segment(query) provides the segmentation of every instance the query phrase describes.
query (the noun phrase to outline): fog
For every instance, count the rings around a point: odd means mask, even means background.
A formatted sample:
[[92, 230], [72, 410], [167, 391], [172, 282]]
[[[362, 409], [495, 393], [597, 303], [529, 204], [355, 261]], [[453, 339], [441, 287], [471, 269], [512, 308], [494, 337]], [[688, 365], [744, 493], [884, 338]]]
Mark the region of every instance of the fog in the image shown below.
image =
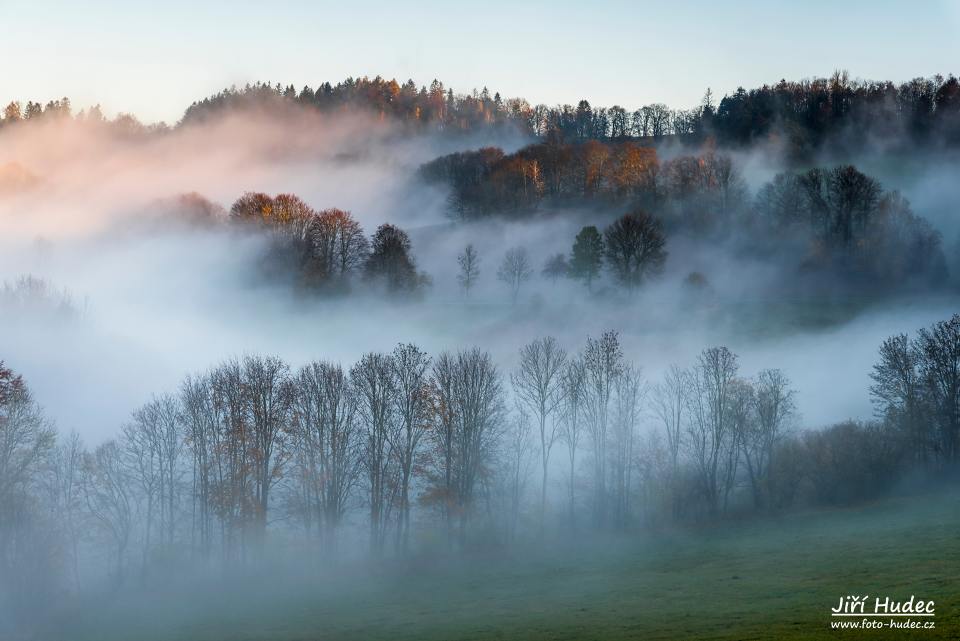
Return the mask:
[[[282, 607], [306, 595], [337, 635], [361, 637], [371, 628], [402, 639], [430, 611], [442, 616], [431, 624], [445, 637], [460, 635], [458, 625], [487, 626], [472, 590], [544, 592], [573, 613], [581, 599], [610, 602], [623, 559], [645, 568], [677, 562], [656, 579], [699, 581], [711, 572], [683, 556], [713, 550], [709, 532], [683, 528], [708, 522], [722, 533], [727, 517], [774, 515], [874, 498], [914, 472], [905, 454], [888, 464], [886, 452], [909, 447], [892, 423], [874, 422], [870, 374], [883, 339], [945, 321], [958, 311], [958, 157], [947, 154], [820, 159], [824, 165], [851, 161], [901, 193], [941, 232], [954, 284], [912, 293], [852, 296], [850, 287], [792, 287], [809, 276], [800, 274], [801, 241], [788, 237], [771, 253], [743, 251], [752, 237], [736, 228], [720, 235], [668, 229], [664, 271], [632, 290], [601, 276], [593, 285], [540, 274], [547, 259], [570, 249], [583, 225], [604, 228], [626, 212], [610, 203], [558, 205], [469, 221], [451, 218], [447, 189], [424, 183], [417, 169], [442, 154], [494, 145], [513, 152], [531, 141], [502, 128], [465, 135], [410, 130], [379, 117], [311, 112], [289, 105], [231, 113], [157, 132], [56, 116], [0, 128], [0, 359], [24, 381], [60, 437], [22, 497], [43, 496], [35, 510], [9, 508], [11, 576], [28, 577], [0, 583], [0, 637], [7, 612], [54, 637], [88, 626], [90, 634], [164, 638], [172, 628], [197, 637], [208, 621], [222, 618], [255, 631], [267, 621], [301, 639]], [[181, 393], [185, 379], [247, 355], [277, 355], [294, 372], [319, 359], [350, 367], [370, 352], [388, 353], [401, 343], [414, 343], [432, 357], [476, 346], [490, 354], [503, 393], [487, 408], [496, 438], [477, 446], [477, 489], [454, 495], [439, 471], [441, 426], [448, 412], [434, 377], [410, 394], [434, 402], [418, 419], [425, 435], [415, 456], [402, 460], [393, 442], [384, 467], [372, 472], [373, 403], [350, 387], [357, 428], [348, 447], [345, 497], [326, 497], [338, 472], [319, 467], [301, 394], [308, 385], [291, 377], [275, 469], [246, 438], [259, 418], [251, 391], [255, 359], [237, 361], [242, 419], [210, 409], [211, 430], [199, 438], [184, 395], [178, 398], [173, 439], [163, 446], [161, 420], [139, 412], [162, 395]], [[295, 194], [316, 210], [349, 210], [369, 237], [384, 222], [408, 231], [417, 268], [430, 278], [420, 295], [396, 296], [357, 277], [347, 292], [312, 289], [296, 278], [270, 272], [277, 245], [269, 232], [230, 221], [227, 212], [237, 198], [249, 191]], [[541, 477], [542, 436], [520, 407], [512, 375], [521, 370], [520, 348], [549, 335], [572, 356], [609, 330], [618, 332], [624, 363], [630, 364], [607, 389], [611, 437], [597, 438], [600, 411], [582, 409], [591, 431], [572, 447], [560, 436]], [[760, 408], [736, 430], [713, 428], [713, 479], [706, 479], [705, 448], [697, 452], [695, 406], [711, 394], [697, 377], [704, 349], [726, 345], [739, 359], [728, 384], [761, 387], [763, 371], [783, 370], [783, 408], [764, 446], [748, 442], [760, 429]], [[788, 165], [782, 150], [773, 144], [729, 151], [750, 195]], [[650, 401], [673, 366], [689, 368], [678, 388], [687, 416], [677, 419], [672, 465], [662, 419]], [[515, 299], [496, 273], [507, 249], [526, 248], [533, 273]], [[479, 280], [467, 295], [458, 282], [458, 256], [468, 244], [479, 252]], [[218, 206], [209, 219], [190, 217], [180, 196], [196, 193]], [[850, 545], [844, 527], [810, 527], [817, 545]], [[763, 485], [743, 471], [753, 447], [767, 448]], [[759, 545], [772, 549], [791, 540], [794, 524], [784, 520]], [[552, 429], [568, 429], [580, 412], [558, 402]], [[404, 466], [412, 497], [385, 490], [379, 472], [398, 483]], [[214, 376], [204, 380], [212, 408], [226, 397]], [[736, 414], [736, 402], [721, 402], [714, 426]], [[368, 621], [363, 605], [384, 602], [384, 616]], [[68, 458], [71, 431], [84, 441], [73, 464]], [[657, 152], [665, 159], [692, 151], [666, 145]], [[405, 589], [408, 581], [427, 581], [434, 593]], [[736, 564], [719, 568], [724, 582], [742, 572]], [[384, 517], [373, 506], [376, 492], [389, 503]], [[874, 453], [875, 425], [888, 429]], [[602, 394], [590, 387], [583, 407]], [[349, 384], [362, 388], [362, 371]]]
[[[872, 415], [867, 376], [880, 341], [888, 335], [925, 326], [956, 309], [954, 297], [920, 298], [846, 312], [824, 322], [806, 322], [798, 309], [780, 306], [771, 291], [781, 266], [733, 258], [725, 248], [675, 240], [664, 278], [633, 296], [587, 297], [579, 284], [542, 280], [538, 270], [548, 256], [567, 251], [581, 224], [606, 224], [618, 211], [542, 210], [529, 220], [458, 224], [449, 219], [444, 191], [417, 182], [418, 164], [454, 149], [477, 147], [491, 140], [404, 134], [383, 121], [355, 116], [330, 117], [292, 110], [287, 114], [239, 112], [202, 126], [181, 127], [165, 134], [122, 134], [95, 123], [54, 120], [0, 130], [0, 166], [22, 178], [0, 192], [0, 282], [32, 274], [67, 292], [81, 312], [79, 318], [64, 323], [36, 313], [7, 313], [0, 342], [2, 357], [26, 377], [37, 398], [61, 430], [76, 430], [92, 444], [114, 435], [131, 411], [153, 394], [173, 390], [187, 373], [202, 371], [234, 354], [277, 353], [295, 366], [320, 357], [350, 363], [367, 351], [387, 350], [399, 342], [415, 342], [432, 354], [475, 344], [491, 351], [505, 372], [513, 366], [519, 346], [541, 335], [554, 335], [571, 352], [606, 329], [620, 330], [627, 354], [654, 381], [668, 364], [687, 364], [706, 346], [725, 344], [740, 355], [746, 373], [779, 366], [794, 380], [804, 426], [816, 426]], [[396, 302], [363, 292], [347, 297], [305, 298], [288, 285], [258, 278], [255, 257], [266, 251], [263, 239], [220, 230], [154, 222], [167, 214], [162, 203], [178, 194], [197, 192], [226, 207], [244, 191], [293, 192], [318, 209], [334, 207], [350, 210], [369, 233], [380, 223], [390, 221], [410, 231], [419, 268], [431, 275], [432, 285], [422, 301]], [[944, 234], [947, 248], [958, 231], [950, 204], [958, 200], [954, 162], [914, 161], [911, 172], [878, 160], [876, 166], [887, 188], [900, 188]], [[514, 306], [495, 273], [503, 251], [512, 245], [529, 247], [536, 273]], [[473, 242], [481, 258], [480, 282], [467, 300], [456, 283], [456, 255]], [[775, 149], [737, 158], [749, 185], [758, 186], [778, 169]], [[682, 280], [692, 270], [709, 275], [709, 293], [686, 292]], [[510, 150], [526, 141], [502, 136], [493, 141]]]

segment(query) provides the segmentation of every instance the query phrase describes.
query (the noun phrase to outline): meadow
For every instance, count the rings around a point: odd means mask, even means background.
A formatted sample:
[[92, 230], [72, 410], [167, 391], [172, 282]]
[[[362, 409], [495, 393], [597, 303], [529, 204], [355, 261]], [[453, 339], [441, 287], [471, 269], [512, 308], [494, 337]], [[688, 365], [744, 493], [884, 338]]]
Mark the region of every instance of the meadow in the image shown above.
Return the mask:
[[[48, 629], [49, 638], [98, 640], [119, 639], [307, 641], [324, 639], [414, 641], [449, 639], [800, 639], [956, 639], [960, 633], [960, 493], [943, 491], [919, 496], [903, 496], [855, 508], [819, 510], [690, 529], [622, 536], [572, 544], [522, 548], [448, 563], [423, 559], [361, 576], [320, 581], [308, 571], [299, 579], [282, 581], [250, 577], [230, 590], [204, 590], [201, 586], [155, 594], [134, 592], [117, 595], [109, 604], [67, 614]], [[907, 598], [935, 600], [935, 630], [830, 630], [830, 609], [848, 593]]]

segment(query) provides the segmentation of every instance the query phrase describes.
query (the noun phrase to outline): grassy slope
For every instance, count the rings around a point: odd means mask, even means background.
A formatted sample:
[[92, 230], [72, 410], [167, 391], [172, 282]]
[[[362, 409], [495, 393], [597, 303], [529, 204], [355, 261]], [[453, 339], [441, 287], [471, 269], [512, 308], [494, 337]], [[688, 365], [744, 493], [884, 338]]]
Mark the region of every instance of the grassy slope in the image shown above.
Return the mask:
[[[707, 531], [649, 537], [604, 545], [600, 553], [575, 555], [542, 554], [532, 558], [487, 562], [472, 570], [432, 569], [410, 576], [336, 587], [247, 590], [242, 598], [214, 593], [188, 600], [191, 604], [123, 598], [104, 611], [69, 626], [61, 638], [223, 640], [387, 639], [391, 641], [441, 639], [804, 639], [868, 638], [925, 639], [960, 638], [960, 496], [952, 493], [915, 500], [897, 499], [857, 509], [828, 511], [728, 525]], [[936, 600], [936, 631], [830, 631], [828, 612], [844, 594], [863, 594]]]

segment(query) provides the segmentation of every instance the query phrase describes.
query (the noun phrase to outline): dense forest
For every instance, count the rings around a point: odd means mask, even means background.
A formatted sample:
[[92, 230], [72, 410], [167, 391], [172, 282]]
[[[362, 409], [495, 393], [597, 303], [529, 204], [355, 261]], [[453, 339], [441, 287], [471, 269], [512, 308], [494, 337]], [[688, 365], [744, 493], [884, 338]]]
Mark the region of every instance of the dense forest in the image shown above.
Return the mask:
[[[940, 234], [914, 212], [899, 193], [885, 191], [878, 181], [849, 166], [779, 174], [751, 199], [728, 158], [709, 153], [699, 157], [679, 157], [660, 165], [653, 150], [624, 146], [613, 153], [604, 148], [604, 169], [591, 180], [590, 161], [581, 153], [565, 155], [566, 161], [537, 177], [537, 188], [506, 178], [518, 165], [494, 150], [460, 153], [431, 162], [423, 173], [453, 182], [450, 199], [463, 218], [528, 215], [540, 200], [601, 206], [624, 212], [603, 229], [587, 224], [569, 243], [570, 251], [549, 256], [540, 272], [549, 279], [571, 278], [587, 284], [582, 296], [591, 295], [593, 282], [601, 277], [630, 291], [661, 272], [668, 255], [671, 237], [692, 237], [701, 243], [731, 243], [733, 252], [777, 262], [788, 270], [778, 286], [782, 293], [855, 291], [880, 296], [952, 287]], [[265, 274], [292, 282], [308, 291], [329, 294], [347, 294], [359, 283], [377, 286], [396, 296], [420, 295], [430, 285], [432, 276], [418, 269], [409, 234], [394, 224], [382, 224], [369, 239], [352, 213], [334, 208], [318, 211], [293, 194], [270, 195], [250, 192], [237, 199], [228, 212], [196, 193], [178, 197], [171, 206], [180, 222], [247, 231], [269, 237], [271, 249], [261, 264]], [[516, 295], [535, 270], [528, 247], [515, 246], [499, 257], [497, 276]], [[465, 295], [476, 281], [479, 257], [474, 246], [449, 269], [457, 270]], [[518, 151], [519, 164], [538, 169], [538, 154], [551, 155], [546, 145]], [[690, 270], [691, 283], [705, 278]], [[638, 155], [646, 162], [632, 165]]]
[[960, 82], [953, 76], [916, 79], [902, 83], [851, 80], [844, 71], [828, 77], [789, 83], [785, 80], [748, 91], [741, 87], [715, 102], [708, 89], [701, 105], [691, 109], [673, 109], [659, 102], [631, 110], [618, 105], [607, 107], [592, 106], [588, 100], [580, 100], [576, 106], [531, 106], [524, 98], [504, 99], [485, 88], [478, 93], [456, 94], [437, 80], [418, 89], [412, 79], [403, 84], [379, 77], [351, 79], [333, 85], [324, 82], [317, 88], [259, 84], [238, 89], [232, 88], [190, 105], [182, 122], [197, 121], [224, 108], [268, 102], [279, 98], [324, 111], [360, 108], [418, 126], [457, 131], [471, 131], [484, 127], [508, 125], [533, 136], [571, 141], [644, 139], [658, 141], [668, 137], [698, 144], [711, 135], [722, 144], [745, 145], [774, 136], [782, 138], [798, 155], [813, 151], [829, 141], [856, 144], [867, 132], [881, 139], [899, 138], [923, 143], [954, 145], [960, 142]]
[[[951, 237], [945, 249], [940, 234], [914, 213], [906, 199], [852, 166], [812, 167], [808, 164], [788, 169], [750, 194], [740, 164], [725, 151], [785, 136], [795, 151], [820, 149], [824, 142], [843, 146], [848, 137], [862, 143], [874, 137], [927, 149], [956, 143], [960, 109], [956, 77], [921, 79], [902, 84], [851, 81], [841, 72], [827, 79], [778, 84], [724, 96], [715, 107], [709, 94], [699, 108], [684, 113], [655, 104], [631, 111], [619, 107], [593, 108], [584, 100], [575, 107], [532, 107], [522, 99], [505, 100], [487, 90], [458, 95], [438, 81], [419, 89], [414, 83], [362, 78], [297, 91], [291, 86], [260, 84], [225, 91], [190, 105], [178, 127], [202, 124], [230, 110], [266, 109], [272, 105], [295, 104], [323, 113], [369, 113], [428, 132], [510, 130], [531, 143], [510, 154], [495, 146], [453, 153], [424, 164], [418, 173], [425, 181], [449, 192], [448, 209], [456, 220], [473, 220], [494, 216], [523, 218], [540, 209], [580, 207], [650, 217], [667, 240], [678, 235], [736, 239], [737, 251], [759, 256], [781, 255], [792, 261], [803, 287], [863, 287], [884, 291], [942, 287], [949, 280], [944, 252], [954, 251]], [[410, 241], [401, 234], [368, 240], [336, 203], [325, 203], [321, 222], [299, 198], [280, 197], [273, 217], [266, 196], [256, 193], [249, 202], [233, 205], [232, 218], [258, 219], [275, 231], [283, 229], [289, 249], [276, 252], [303, 281], [342, 291], [352, 272], [363, 271], [371, 281], [375, 271], [402, 271], [390, 277], [393, 289], [420, 290], [430, 281], [408, 258]], [[45, 104], [12, 102], [4, 111], [3, 126], [44, 118], [71, 118], [105, 125], [128, 135], [168, 132], [164, 124], [146, 127], [124, 114], [107, 123], [98, 107], [71, 116], [71, 102], [66, 98]], [[411, 264], [370, 264], [365, 253], [379, 242], [389, 242], [392, 248], [379, 248]], [[3, 180], [19, 179], [18, 166], [3, 168]], [[669, 139], [682, 142], [680, 154], [662, 147]], [[560, 262], [553, 263], [554, 275], [563, 275]]]
[[[716, 101], [708, 88], [700, 105], [680, 110], [658, 102], [633, 109], [617, 105], [602, 108], [582, 99], [575, 105], [532, 105], [524, 98], [504, 98], [486, 88], [462, 95], [435, 79], [428, 87], [376, 77], [349, 78], [334, 85], [325, 81], [316, 88], [264, 83], [229, 88], [189, 105], [179, 124], [203, 123], [229, 110], [269, 108], [281, 104], [294, 104], [323, 113], [364, 112], [408, 126], [414, 131], [474, 132], [500, 128], [539, 139], [571, 142], [588, 140], [611, 141], [638, 140], [650, 144], [673, 140], [697, 146], [709, 138], [724, 146], [741, 147], [765, 141], [778, 142], [795, 158], [802, 159], [825, 147], [852, 151], [873, 143], [895, 147], [916, 144], [929, 148], [954, 147], [960, 143], [960, 83], [955, 76], [918, 78], [905, 82], [851, 80], [845, 72], [836, 72], [829, 78], [779, 82], [748, 90], [741, 87]], [[48, 115], [71, 115], [69, 98], [46, 102], [12, 102], [5, 108], [1, 125]], [[130, 114], [121, 114], [115, 121], [125, 129], [166, 129], [166, 125], [142, 126]], [[98, 105], [77, 116], [102, 121], [102, 113]]]

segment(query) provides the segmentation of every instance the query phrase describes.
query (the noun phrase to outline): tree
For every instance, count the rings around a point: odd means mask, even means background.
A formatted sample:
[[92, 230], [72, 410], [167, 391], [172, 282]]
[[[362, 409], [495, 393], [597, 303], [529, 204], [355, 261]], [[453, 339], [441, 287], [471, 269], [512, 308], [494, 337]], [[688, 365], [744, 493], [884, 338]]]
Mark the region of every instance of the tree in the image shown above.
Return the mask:
[[25, 492], [55, 442], [55, 433], [44, 417], [21, 376], [17, 375], [0, 361], [0, 510], [9, 508], [9, 504]]
[[828, 174], [826, 196], [828, 218], [826, 222], [829, 235], [845, 249], [851, 248], [855, 235], [863, 233], [876, 211], [882, 189], [878, 181], [863, 174], [852, 166], [842, 166], [834, 169]]
[[415, 460], [420, 448], [421, 441], [426, 433], [429, 425], [429, 399], [428, 370], [431, 361], [428, 355], [413, 344], [401, 344], [394, 349], [391, 361], [392, 368], [394, 413], [399, 423], [399, 429], [391, 431], [392, 447], [399, 461], [400, 471], [400, 513], [397, 534], [399, 545], [404, 551], [409, 548], [410, 515], [411, 507], [409, 495]]
[[564, 389], [562, 376], [567, 362], [567, 354], [553, 337], [546, 337], [534, 341], [521, 348], [519, 365], [517, 371], [511, 375], [511, 380], [518, 402], [530, 410], [538, 428], [542, 470], [542, 476], [540, 510], [540, 525], [542, 534], [545, 515], [550, 454], [558, 436], [557, 422], [551, 419], [563, 400]]
[[254, 481], [255, 493], [254, 516], [256, 527], [257, 542], [262, 545], [266, 530], [270, 491], [280, 477], [283, 466], [289, 453], [286, 448], [286, 438], [290, 430], [290, 414], [292, 399], [292, 388], [289, 376], [289, 366], [279, 358], [270, 356], [248, 356], [243, 359], [243, 385], [250, 418], [252, 459], [255, 466]]
[[641, 410], [641, 404], [644, 391], [644, 386], [640, 372], [637, 368], [627, 365], [616, 379], [614, 385], [614, 406], [612, 461], [612, 479], [614, 486], [613, 521], [616, 526], [623, 528], [627, 526], [630, 518], [630, 498], [632, 490], [632, 472], [635, 465], [634, 451]]
[[0, 361], [0, 581], [0, 587], [5, 587], [7, 577], [19, 576], [22, 582], [30, 578], [14, 571], [19, 550], [28, 546], [31, 537], [39, 536], [34, 519], [31, 515], [31, 507], [37, 498], [39, 476], [55, 444], [55, 434], [22, 379]]
[[542, 276], [549, 279], [555, 284], [561, 278], [568, 276], [570, 269], [566, 256], [562, 253], [558, 253], [548, 258], [541, 272]]
[[372, 250], [365, 264], [365, 277], [369, 280], [383, 283], [391, 293], [412, 293], [420, 288], [425, 280], [417, 273], [415, 261], [410, 254], [411, 244], [409, 237], [402, 229], [390, 224], [382, 224], [377, 230], [372, 239]]
[[920, 370], [924, 380], [927, 396], [934, 412], [934, 419], [938, 432], [937, 451], [945, 462], [955, 463], [960, 457], [960, 314], [955, 314], [948, 320], [939, 322], [927, 329], [919, 330], [917, 340], [917, 348], [921, 356]]
[[520, 247], [515, 247], [508, 250], [505, 254], [497, 273], [498, 279], [510, 287], [513, 303], [516, 304], [518, 295], [521, 287], [523, 283], [529, 280], [532, 274], [532, 270], [526, 248]]
[[667, 444], [667, 453], [669, 458], [668, 479], [672, 514], [675, 518], [679, 516], [680, 451], [683, 440], [684, 411], [689, 391], [689, 381], [690, 373], [675, 366], [671, 366], [664, 376], [662, 382], [653, 387], [652, 402], [653, 410], [663, 426]]
[[595, 226], [585, 226], [577, 235], [572, 250], [569, 268], [570, 275], [576, 279], [584, 281], [589, 289], [600, 272], [603, 261], [603, 239]]
[[454, 437], [457, 426], [456, 405], [456, 358], [448, 352], [443, 352], [434, 360], [430, 380], [430, 400], [431, 432], [435, 455], [435, 466], [438, 470], [433, 495], [439, 495], [439, 502], [447, 536], [448, 547], [453, 545], [453, 519], [455, 508], [456, 491], [454, 483], [455, 455], [455, 444]]
[[504, 438], [504, 447], [503, 458], [505, 462], [504, 479], [508, 496], [507, 541], [511, 542], [515, 541], [524, 490], [528, 479], [533, 458], [531, 454], [535, 447], [529, 417], [524, 408], [520, 407], [509, 423]]
[[304, 244], [308, 239], [310, 228], [316, 215], [314, 211], [302, 200], [294, 194], [282, 193], [274, 197], [271, 213], [271, 222], [286, 238], [299, 244]]
[[791, 389], [789, 380], [783, 372], [777, 369], [765, 369], [760, 372], [754, 380], [752, 386], [753, 418], [743, 435], [742, 444], [744, 459], [750, 481], [756, 508], [764, 507], [769, 497], [769, 472], [776, 449], [783, 437], [784, 433], [795, 413], [795, 392]]
[[134, 527], [135, 507], [130, 480], [123, 462], [123, 455], [116, 441], [108, 441], [95, 449], [92, 453], [87, 455], [84, 462], [83, 489], [87, 510], [97, 528], [110, 540], [114, 548], [115, 568], [115, 583], [118, 588], [124, 581], [125, 559]]
[[355, 391], [342, 367], [328, 362], [315, 361], [299, 369], [296, 378], [294, 401], [294, 415], [300, 453], [299, 458], [302, 474], [308, 485], [308, 500], [321, 522], [320, 532], [328, 554], [333, 558], [337, 545], [337, 532], [347, 506], [347, 500], [358, 478], [360, 462], [356, 417], [357, 405]]
[[465, 296], [469, 297], [470, 290], [474, 287], [479, 276], [479, 257], [472, 243], [468, 244], [465, 248], [463, 253], [460, 254], [457, 259], [459, 267], [458, 281], [464, 292]]
[[19, 121], [23, 118], [21, 107], [21, 103], [17, 101], [11, 101], [4, 109], [4, 123], [8, 124]]
[[725, 453], [730, 450], [732, 439], [729, 408], [732, 391], [739, 367], [736, 356], [725, 347], [714, 347], [702, 351], [689, 377], [690, 384], [687, 399], [687, 410], [690, 417], [686, 443], [692, 457], [702, 493], [711, 515], [719, 514], [720, 500], [723, 491], [721, 468]]
[[351, 369], [350, 376], [358, 401], [358, 413], [363, 429], [363, 452], [362, 463], [367, 473], [371, 550], [376, 556], [382, 552], [397, 490], [398, 469], [393, 444], [397, 440], [393, 433], [395, 427], [394, 406], [396, 391], [394, 385], [392, 358], [387, 354], [368, 353]]
[[441, 405], [447, 406], [452, 422], [450, 450], [451, 478], [455, 511], [459, 516], [459, 537], [461, 545], [466, 544], [467, 526], [472, 514], [477, 487], [485, 471], [489, 469], [500, 439], [504, 409], [502, 386], [499, 373], [489, 354], [476, 348], [458, 353], [455, 357], [440, 358], [441, 376], [450, 380], [439, 383], [440, 389], [446, 389], [450, 396], [441, 400]]
[[210, 376], [213, 406], [217, 408], [220, 419], [219, 424], [212, 435], [212, 451], [215, 455], [214, 464], [215, 474], [213, 486], [214, 510], [220, 523], [221, 545], [224, 562], [237, 555], [242, 560], [246, 555], [249, 524], [256, 520], [255, 473], [258, 468], [246, 382], [242, 363], [236, 359], [231, 359], [214, 369]]
[[881, 345], [879, 351], [880, 361], [874, 365], [870, 376], [873, 382], [869, 390], [873, 401], [882, 417], [902, 434], [910, 445], [913, 456], [918, 463], [926, 463], [928, 454], [934, 446], [929, 417], [924, 412], [924, 384], [920, 370], [922, 354], [905, 333], [887, 338]]
[[360, 225], [352, 216], [350, 212], [337, 209], [326, 209], [313, 216], [308, 233], [311, 244], [311, 252], [313, 267], [317, 275], [324, 283], [345, 285], [350, 275], [362, 266], [367, 259], [369, 251], [369, 244]]
[[199, 376], [188, 376], [181, 385], [179, 403], [182, 413], [185, 444], [192, 456], [193, 499], [191, 533], [198, 538], [201, 557], [205, 559], [210, 555], [213, 544], [213, 519], [216, 509], [214, 494], [217, 478], [217, 467], [219, 456], [217, 449], [218, 436], [223, 420], [222, 409], [215, 401], [212, 376], [208, 374]]
[[594, 503], [595, 523], [600, 526], [606, 522], [607, 512], [607, 465], [609, 458], [609, 406], [618, 378], [624, 373], [623, 353], [617, 332], [608, 330], [599, 339], [589, 338], [582, 357], [585, 377], [585, 400], [586, 414], [593, 453], [594, 481], [595, 498]]
[[235, 222], [266, 225], [273, 220], [273, 200], [268, 194], [260, 192], [246, 192], [231, 205], [230, 216]]
[[[131, 485], [139, 490], [137, 499], [146, 502], [142, 538], [141, 580], [145, 580], [148, 568], [148, 563], [152, 550], [154, 526], [154, 516], [157, 505], [165, 506], [164, 500], [158, 497], [163, 476], [160, 467], [160, 438], [158, 422], [147, 407], [135, 411], [131, 422], [123, 426], [121, 439], [118, 444], [120, 448], [124, 466]], [[163, 519], [161, 517], [159, 527], [161, 543], [165, 532]]]
[[604, 239], [605, 257], [618, 282], [631, 289], [636, 288], [649, 275], [654, 275], [661, 272], [667, 256], [665, 249], [666, 241], [659, 221], [641, 209], [618, 219], [605, 230]]
[[563, 388], [563, 401], [561, 411], [563, 421], [562, 426], [561, 437], [568, 449], [569, 473], [568, 485], [569, 493], [569, 513], [571, 524], [575, 526], [576, 484], [576, 455], [583, 436], [584, 423], [583, 419], [586, 389], [585, 384], [585, 368], [582, 360], [578, 358], [569, 361], [563, 373], [561, 384]]
[[828, 171], [815, 168], [800, 176], [800, 181], [805, 194], [812, 227], [816, 236], [830, 247], [844, 251], [853, 249], [855, 239], [861, 238], [876, 214], [882, 191], [880, 184], [874, 179], [865, 175], [852, 166], [840, 166]]

